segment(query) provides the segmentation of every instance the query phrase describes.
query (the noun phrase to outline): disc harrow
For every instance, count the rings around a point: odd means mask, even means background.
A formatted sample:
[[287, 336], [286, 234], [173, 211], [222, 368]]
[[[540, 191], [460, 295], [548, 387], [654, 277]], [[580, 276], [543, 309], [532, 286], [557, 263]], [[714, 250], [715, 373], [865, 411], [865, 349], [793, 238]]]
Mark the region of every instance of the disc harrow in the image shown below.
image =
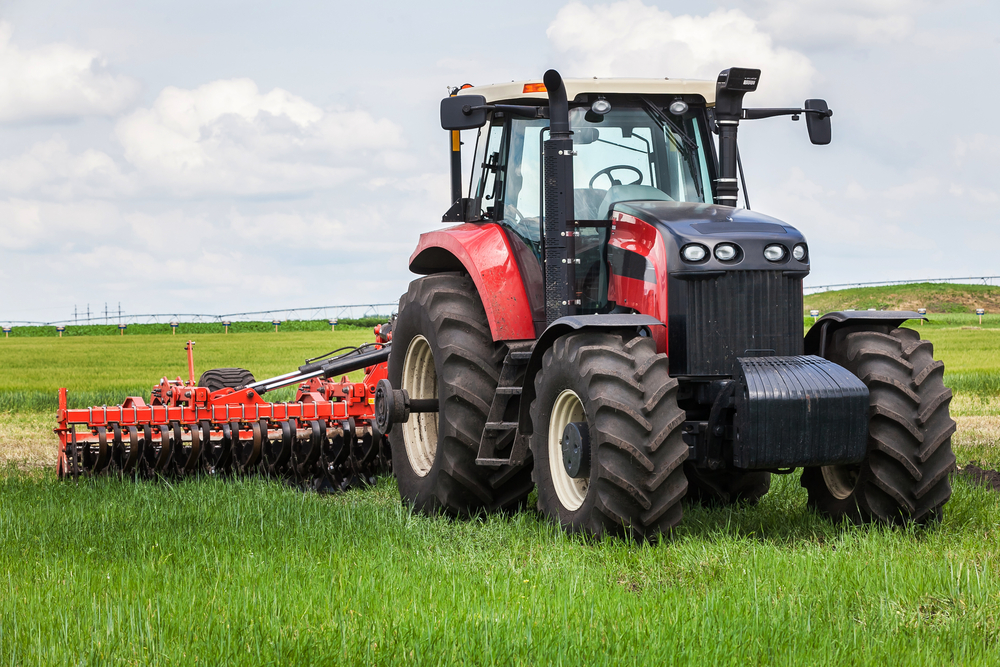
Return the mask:
[[[378, 475], [391, 473], [391, 453], [386, 437], [375, 430], [375, 395], [378, 382], [386, 378], [391, 335], [389, 324], [375, 328], [376, 342], [333, 357], [311, 360], [294, 372], [240, 386], [219, 386], [219, 378], [236, 377], [254, 379], [242, 369], [217, 369], [204, 373], [201, 383], [194, 381], [193, 340], [187, 343], [189, 380], [163, 378], [152, 390], [148, 404], [142, 397], [128, 397], [121, 405], [68, 409], [66, 388], [59, 389], [58, 425], [54, 430], [59, 439], [58, 476], [72, 479], [102, 475], [174, 479], [200, 475], [223, 476], [264, 475], [318, 491], [331, 492], [374, 483]], [[270, 402], [261, 397], [269, 391], [298, 384], [294, 401]], [[352, 383], [345, 374], [363, 369], [364, 379]]]

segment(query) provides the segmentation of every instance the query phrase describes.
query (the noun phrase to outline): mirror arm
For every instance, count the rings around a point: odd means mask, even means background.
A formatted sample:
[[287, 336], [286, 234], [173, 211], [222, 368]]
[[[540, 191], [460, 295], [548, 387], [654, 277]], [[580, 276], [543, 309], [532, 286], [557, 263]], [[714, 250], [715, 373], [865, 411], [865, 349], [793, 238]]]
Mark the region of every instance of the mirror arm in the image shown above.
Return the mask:
[[797, 116], [801, 114], [810, 113], [828, 117], [832, 117], [834, 111], [830, 110], [806, 109], [774, 108], [760, 108], [756, 109], [743, 109], [743, 119], [760, 119], [786, 115]]

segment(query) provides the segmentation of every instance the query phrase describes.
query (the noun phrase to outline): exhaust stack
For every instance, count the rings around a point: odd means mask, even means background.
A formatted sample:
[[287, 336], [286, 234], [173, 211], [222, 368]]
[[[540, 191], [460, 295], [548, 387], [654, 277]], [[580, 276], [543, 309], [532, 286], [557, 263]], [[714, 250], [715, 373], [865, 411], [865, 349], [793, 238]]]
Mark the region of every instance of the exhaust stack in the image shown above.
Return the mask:
[[543, 77], [549, 100], [549, 139], [544, 142], [544, 213], [542, 234], [544, 241], [545, 310], [547, 325], [559, 318], [576, 312], [575, 273], [574, 267], [575, 251], [573, 221], [575, 217], [573, 193], [573, 144], [568, 115], [568, 103], [566, 91], [561, 75], [556, 70], [548, 70]]
[[760, 69], [733, 68], [721, 71], [717, 83], [715, 114], [719, 137], [719, 174], [716, 191], [716, 203], [735, 207], [738, 202], [738, 184], [737, 177], [738, 149], [737, 138], [739, 122], [743, 115], [743, 98], [746, 93], [755, 91], [759, 82]]

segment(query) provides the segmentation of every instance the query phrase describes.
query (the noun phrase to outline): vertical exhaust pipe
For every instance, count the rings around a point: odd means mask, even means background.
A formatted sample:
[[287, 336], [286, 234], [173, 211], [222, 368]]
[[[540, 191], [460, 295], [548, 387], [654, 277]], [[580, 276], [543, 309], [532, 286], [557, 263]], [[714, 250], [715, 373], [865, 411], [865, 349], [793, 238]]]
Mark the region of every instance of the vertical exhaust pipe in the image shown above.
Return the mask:
[[543, 154], [544, 172], [544, 262], [546, 323], [550, 324], [558, 318], [575, 313], [577, 303], [575, 287], [575, 231], [571, 224], [575, 218], [573, 193], [573, 145], [566, 90], [560, 74], [554, 70], [548, 70], [543, 78], [549, 101], [549, 139], [544, 142]]
[[738, 206], [738, 182], [737, 178], [738, 160], [738, 147], [737, 138], [739, 122], [743, 115], [743, 98], [745, 93], [755, 91], [758, 84], [760, 69], [734, 68], [722, 70], [717, 81], [715, 113], [719, 136], [719, 171], [716, 190], [716, 203], [731, 206]]

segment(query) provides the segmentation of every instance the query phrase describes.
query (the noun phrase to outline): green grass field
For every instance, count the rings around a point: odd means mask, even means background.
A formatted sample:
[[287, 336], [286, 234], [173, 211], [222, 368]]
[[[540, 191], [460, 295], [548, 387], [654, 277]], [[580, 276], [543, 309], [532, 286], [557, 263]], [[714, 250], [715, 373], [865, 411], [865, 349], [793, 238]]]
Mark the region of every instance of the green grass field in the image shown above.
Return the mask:
[[734, 510], [689, 508], [678, 534], [658, 545], [642, 547], [611, 540], [594, 545], [565, 535], [530, 511], [471, 522], [412, 516], [400, 503], [394, 484], [387, 478], [377, 488], [333, 497], [305, 494], [269, 482], [206, 480], [176, 485], [100, 480], [71, 484], [11, 471], [0, 479], [0, 663], [16, 665], [93, 664], [316, 664], [567, 664], [803, 664], [888, 665], [994, 664], [1000, 613], [998, 531], [1000, 504], [996, 494], [958, 482], [945, 522], [929, 530], [890, 530], [834, 525], [808, 511], [796, 478], [782, 478], [758, 507]]
[[[165, 334], [136, 336], [83, 336], [70, 338], [32, 337], [0, 339], [0, 366], [4, 371], [0, 378], [0, 411], [55, 409], [58, 388], [67, 387], [71, 407], [119, 403], [126, 394], [148, 397], [150, 390], [162, 376], [187, 378], [186, 337]], [[326, 331], [194, 335], [196, 374], [211, 368], [233, 366], [247, 368], [260, 380], [293, 370], [305, 360], [343, 346], [355, 346], [375, 340], [370, 328], [334, 332]], [[289, 396], [294, 390], [283, 391], [279, 396]]]
[[[566, 536], [531, 510], [465, 522], [413, 515], [402, 505], [391, 477], [374, 488], [333, 496], [306, 493], [264, 480], [199, 480], [153, 483], [106, 479], [60, 482], [51, 465], [26, 465], [43, 459], [33, 448], [55, 453], [52, 426], [55, 389], [67, 385], [73, 404], [118, 403], [127, 392], [144, 396], [161, 375], [186, 375], [185, 336], [0, 338], [0, 458], [22, 460], [0, 468], [0, 665], [85, 664], [485, 664], [732, 664], [904, 665], [997, 664], [1000, 647], [1000, 494], [957, 478], [941, 525], [901, 530], [833, 524], [809, 510], [797, 474], [775, 477], [771, 492], [754, 508], [705, 508], [687, 504], [681, 528], [657, 545], [639, 546], [615, 540], [593, 543]], [[974, 460], [991, 469], [1000, 466], [1000, 329], [937, 319], [918, 328], [945, 362], [959, 428], [953, 442], [960, 466]], [[307, 357], [372, 339], [367, 331], [196, 334], [196, 369], [242, 365], [262, 378], [292, 369]]]
[[815, 309], [825, 312], [848, 309], [863, 310], [871, 308], [882, 310], [915, 310], [920, 307], [927, 308], [930, 314], [974, 314], [976, 308], [985, 308], [987, 312], [996, 315], [1000, 310], [1000, 286], [933, 283], [912, 283], [903, 285], [867, 287], [813, 293], [804, 297], [804, 312]]

